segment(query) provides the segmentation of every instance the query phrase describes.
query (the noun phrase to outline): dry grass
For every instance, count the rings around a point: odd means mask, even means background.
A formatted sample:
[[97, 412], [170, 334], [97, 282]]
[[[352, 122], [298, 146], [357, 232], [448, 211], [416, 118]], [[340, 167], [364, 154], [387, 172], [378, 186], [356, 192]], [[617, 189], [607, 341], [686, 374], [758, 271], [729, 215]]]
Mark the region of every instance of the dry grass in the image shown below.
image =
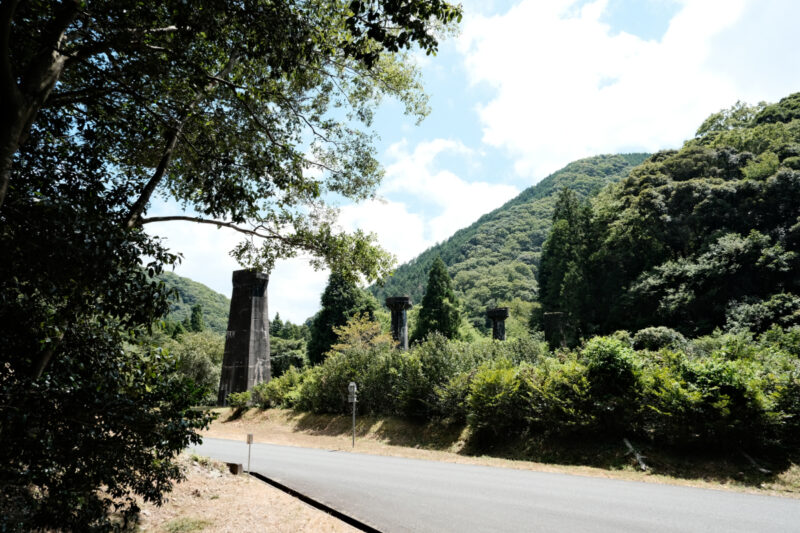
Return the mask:
[[235, 476], [227, 473], [223, 464], [212, 461], [199, 461], [183, 456], [187, 477], [185, 481], [176, 485], [167, 502], [160, 508], [147, 504], [142, 506], [141, 520], [139, 526], [141, 531], [174, 533], [199, 531], [208, 532], [231, 532], [252, 531], [275, 533], [312, 532], [352, 532], [356, 530], [337, 519], [309, 506], [290, 496], [247, 475]]
[[645, 472], [640, 471], [622, 443], [566, 443], [562, 445], [550, 443], [512, 443], [503, 448], [479, 451], [470, 448], [468, 431], [462, 427], [450, 427], [433, 424], [415, 424], [405, 420], [392, 418], [358, 417], [356, 447], [351, 447], [351, 418], [346, 416], [316, 415], [279, 409], [261, 410], [251, 409], [232, 419], [230, 409], [218, 409], [219, 416], [205, 435], [211, 437], [245, 440], [247, 433], [253, 433], [256, 442], [327, 449], [451, 462], [541, 471], [748, 492], [800, 498], [800, 465], [785, 462], [777, 466], [771, 475], [760, 474], [742, 457], [705, 457], [684, 455], [649, 449], [642, 450], [651, 469]]

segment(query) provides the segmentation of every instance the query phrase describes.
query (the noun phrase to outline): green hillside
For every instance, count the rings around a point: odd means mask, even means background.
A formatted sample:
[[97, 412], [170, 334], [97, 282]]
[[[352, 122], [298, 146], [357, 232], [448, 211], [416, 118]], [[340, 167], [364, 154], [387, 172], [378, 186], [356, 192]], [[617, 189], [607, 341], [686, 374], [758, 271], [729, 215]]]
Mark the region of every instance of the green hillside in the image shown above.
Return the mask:
[[204, 322], [207, 328], [219, 334], [226, 334], [230, 302], [229, 298], [212, 290], [203, 284], [170, 272], [166, 272], [161, 276], [168, 288], [176, 288], [178, 295], [177, 300], [172, 304], [168, 319], [177, 322], [181, 322], [191, 315], [191, 307], [199, 303], [203, 309]]
[[602, 155], [575, 161], [524, 191], [501, 207], [483, 216], [470, 226], [457, 232], [449, 239], [425, 251], [412, 261], [400, 266], [383, 287], [373, 286], [369, 290], [382, 302], [386, 296], [409, 295], [416, 304], [421, 301], [429, 268], [436, 256], [441, 256], [454, 280], [456, 291], [462, 301], [467, 318], [476, 326], [485, 327], [484, 311], [487, 307], [513, 301], [533, 302], [537, 291], [535, 276], [542, 245], [550, 229], [556, 193], [564, 187], [572, 189], [582, 197], [595, 195], [604, 185], [624, 179], [631, 169], [645, 160], [648, 154], [623, 154], [619, 155]]
[[740, 103], [710, 116], [680, 150], [661, 151], [631, 172], [628, 178], [604, 191], [587, 212], [564, 195], [554, 229], [544, 247], [540, 270], [542, 325], [545, 313], [559, 313], [558, 337], [562, 331], [568, 344], [576, 344], [581, 337], [623, 330], [635, 331], [651, 326], [669, 326], [688, 336], [708, 335], [716, 329], [762, 332], [774, 326], [789, 327], [800, 325], [800, 115], [800, 93], [791, 94], [774, 104], [762, 103], [752, 106]]

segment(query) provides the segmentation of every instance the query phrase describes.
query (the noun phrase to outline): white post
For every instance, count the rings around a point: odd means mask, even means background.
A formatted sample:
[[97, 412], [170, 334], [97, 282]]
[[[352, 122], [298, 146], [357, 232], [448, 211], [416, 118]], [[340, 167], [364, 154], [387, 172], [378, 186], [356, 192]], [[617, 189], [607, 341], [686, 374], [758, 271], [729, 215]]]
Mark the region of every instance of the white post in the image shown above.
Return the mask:
[[348, 386], [348, 400], [352, 405], [352, 431], [353, 429], [352, 438], [352, 446], [354, 449], [355, 441], [356, 426], [355, 426], [357, 394], [357, 386], [355, 382], [350, 382]]
[[248, 454], [247, 469], [248, 475], [250, 472], [250, 468], [251, 450], [253, 439], [253, 434], [247, 434]]

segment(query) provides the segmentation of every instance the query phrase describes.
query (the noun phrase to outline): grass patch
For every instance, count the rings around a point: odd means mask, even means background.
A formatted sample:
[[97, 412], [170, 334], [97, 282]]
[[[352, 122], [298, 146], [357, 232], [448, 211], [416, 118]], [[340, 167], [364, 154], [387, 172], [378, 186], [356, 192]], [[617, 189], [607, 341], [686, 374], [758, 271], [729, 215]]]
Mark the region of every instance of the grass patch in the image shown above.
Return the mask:
[[200, 531], [211, 525], [212, 521], [201, 519], [182, 517], [171, 521], [165, 525], [165, 530], [169, 533], [187, 533], [196, 531]]
[[199, 455], [195, 453], [191, 453], [189, 457], [191, 461], [197, 462], [201, 466], [205, 467], [209, 466], [210, 462], [211, 462], [209, 458], [208, 457]]

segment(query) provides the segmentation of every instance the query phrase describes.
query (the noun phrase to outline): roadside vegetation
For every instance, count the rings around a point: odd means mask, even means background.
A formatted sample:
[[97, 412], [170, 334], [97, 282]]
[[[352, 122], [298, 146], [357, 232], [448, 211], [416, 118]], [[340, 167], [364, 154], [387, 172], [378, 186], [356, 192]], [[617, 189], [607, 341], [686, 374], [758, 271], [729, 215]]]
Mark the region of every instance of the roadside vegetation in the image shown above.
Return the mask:
[[[359, 384], [359, 412], [467, 428], [466, 448], [474, 453], [507, 453], [512, 442], [512, 455], [590, 464], [624, 441], [631, 455], [646, 464], [637, 447], [660, 456], [693, 457], [712, 464], [735, 457], [767, 478], [792, 469], [799, 461], [800, 430], [800, 92], [773, 104], [741, 105], [711, 115], [681, 149], [656, 153], [588, 200], [567, 187], [552, 192], [552, 221], [529, 285], [537, 288], [537, 301], [528, 307], [529, 329], [510, 328], [510, 341], [500, 342], [483, 337], [480, 327], [465, 335], [470, 318], [459, 318], [459, 290], [452, 290], [446, 263], [434, 255], [422, 305], [408, 314], [415, 342], [409, 351], [398, 350], [374, 315], [351, 313], [348, 323], [332, 329], [338, 338], [319, 365], [292, 369], [240, 399], [263, 408], [282, 407], [315, 414], [347, 414], [347, 383]], [[461, 247], [461, 261], [472, 248]]]
[[[468, 343], [433, 334], [407, 352], [396, 349], [377, 324], [358, 316], [338, 331], [344, 342], [336, 345], [321, 365], [301, 370], [292, 368], [278, 378], [256, 387], [248, 401], [260, 408], [282, 407], [315, 414], [348, 414], [351, 408], [347, 401], [347, 383], [355, 380], [359, 385], [358, 410], [360, 414], [399, 417], [446, 426], [467, 426], [467, 448], [472, 453], [509, 452], [508, 445], [512, 440], [519, 456], [593, 464], [605, 446], [619, 447], [627, 437], [639, 447], [717, 459], [728, 457], [765, 457], [779, 470], [795, 462], [800, 433], [800, 329], [782, 330], [778, 326], [760, 335], [719, 332], [689, 340], [665, 328], [593, 338], [577, 348], [550, 351], [545, 341], [534, 337], [503, 342], [490, 340]], [[572, 456], [569, 450], [580, 450], [583, 460]]]

